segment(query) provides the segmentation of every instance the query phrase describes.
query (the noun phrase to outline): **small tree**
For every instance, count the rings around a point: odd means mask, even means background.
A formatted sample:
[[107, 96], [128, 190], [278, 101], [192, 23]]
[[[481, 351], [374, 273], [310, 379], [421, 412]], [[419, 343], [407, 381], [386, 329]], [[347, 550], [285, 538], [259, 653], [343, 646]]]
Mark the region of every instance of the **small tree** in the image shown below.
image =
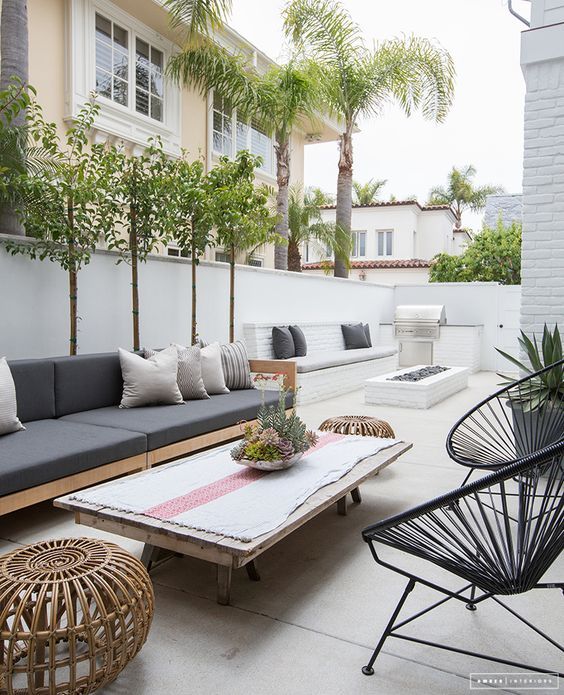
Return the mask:
[[196, 344], [198, 338], [197, 325], [197, 265], [207, 246], [215, 242], [212, 233], [214, 223], [213, 200], [210, 191], [210, 183], [205, 175], [203, 162], [199, 160], [189, 163], [185, 152], [181, 158], [171, 163], [167, 200], [168, 211], [174, 228], [173, 235], [176, 242], [182, 249], [190, 254], [192, 282], [191, 333], [191, 345]]
[[377, 180], [371, 179], [363, 184], [357, 181], [353, 181], [352, 187], [353, 189], [353, 203], [357, 205], [370, 205], [378, 200], [382, 189], [386, 184], [388, 180]]
[[125, 261], [131, 268], [133, 350], [140, 350], [139, 263], [146, 261], [149, 254], [155, 250], [160, 243], [167, 243], [171, 236], [173, 228], [173, 219], [169, 213], [166, 197], [170, 162], [163, 150], [161, 139], [149, 140], [149, 145], [140, 156], [127, 157], [124, 152], [113, 147], [107, 148], [104, 157], [104, 169], [107, 177], [112, 183], [110, 197], [114, 201], [108, 203], [107, 223], [105, 229], [105, 238], [109, 249], [118, 251], [120, 255], [118, 263]]
[[480, 233], [460, 256], [453, 256], [445, 253], [439, 254], [431, 268], [430, 277], [430, 282], [467, 282], [478, 281], [487, 282], [492, 281], [507, 285], [516, 285], [521, 283], [521, 223], [514, 223], [505, 227], [500, 218], [495, 229], [486, 228]]
[[104, 191], [107, 190], [101, 165], [103, 145], [88, 146], [88, 135], [99, 107], [93, 102], [83, 107], [64, 136], [65, 145], [61, 145], [55, 124], [45, 122], [40, 108], [34, 101], [28, 105], [29, 132], [33, 141], [39, 144], [48, 157], [58, 161], [56, 167], [41, 168], [35, 172], [29, 171], [21, 176], [16, 184], [19, 198], [26, 202], [19, 212], [25, 223], [27, 234], [35, 239], [34, 243], [9, 242], [6, 247], [11, 254], [24, 254], [34, 259], [48, 259], [57, 263], [69, 273], [70, 355], [77, 355], [78, 309], [78, 275], [81, 268], [89, 263], [97, 242], [105, 229], [105, 214]]
[[235, 284], [235, 263], [237, 253], [246, 251], [262, 244], [275, 241], [282, 243], [273, 230], [275, 220], [268, 209], [269, 189], [264, 186], [254, 186], [254, 170], [261, 162], [260, 157], [256, 157], [244, 150], [238, 153], [235, 161], [225, 157], [221, 157], [218, 165], [209, 172], [208, 178], [213, 208], [213, 216], [217, 240], [229, 254], [230, 278], [229, 340], [233, 343], [234, 337]]
[[477, 186], [473, 183], [476, 172], [475, 166], [468, 165], [458, 169], [454, 166], [449, 173], [446, 187], [438, 186], [431, 189], [428, 204], [433, 205], [449, 205], [453, 207], [456, 218], [456, 228], [460, 229], [462, 225], [462, 213], [468, 209], [475, 212], [482, 210], [485, 206], [487, 196], [503, 192], [503, 187], [491, 185]]

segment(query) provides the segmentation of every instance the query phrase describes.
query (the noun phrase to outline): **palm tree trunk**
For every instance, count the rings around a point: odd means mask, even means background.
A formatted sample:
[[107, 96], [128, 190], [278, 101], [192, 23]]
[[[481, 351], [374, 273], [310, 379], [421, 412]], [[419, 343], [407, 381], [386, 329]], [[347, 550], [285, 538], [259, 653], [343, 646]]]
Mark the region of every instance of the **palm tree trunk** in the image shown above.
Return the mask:
[[67, 224], [69, 228], [68, 258], [69, 262], [68, 268], [69, 282], [69, 318], [70, 322], [69, 353], [72, 357], [77, 354], [77, 341], [78, 307], [77, 303], [78, 281], [76, 266], [75, 245], [72, 240], [74, 237], [74, 202], [72, 197], [67, 200]]
[[191, 345], [195, 345], [197, 341], [197, 286], [196, 288], [197, 262], [195, 239], [193, 237], [191, 247], [191, 270], [192, 284], [191, 307]]
[[229, 341], [230, 343], [234, 342], [234, 320], [235, 298], [235, 246], [231, 244], [230, 251], [230, 292], [229, 315]]
[[140, 348], [139, 309], [138, 263], [138, 251], [136, 222], [137, 222], [135, 205], [133, 204], [130, 209], [130, 219], [129, 246], [131, 257], [131, 277], [132, 299], [133, 351], [138, 351]]
[[[275, 227], [276, 233], [281, 237], [287, 240], [289, 235], [288, 222], [288, 195], [290, 164], [290, 144], [288, 139], [278, 143], [275, 148], [277, 163], [277, 221]], [[275, 249], [275, 269], [288, 270], [288, 248], [287, 244], [276, 244]]]
[[[341, 135], [340, 142], [340, 153], [338, 167], [339, 168], [337, 186], [336, 209], [336, 223], [338, 227], [350, 236], [351, 230], [352, 204], [353, 160], [352, 131], [352, 124], [347, 124], [347, 130]], [[348, 278], [348, 259], [335, 255], [334, 277]]]
[[291, 238], [288, 245], [288, 270], [294, 272], [302, 272], [301, 263], [301, 255], [298, 244]]
[[[2, 0], [1, 4], [0, 27], [0, 90], [6, 89], [13, 77], [18, 77], [24, 85], [28, 83], [28, 27], [27, 0]], [[13, 209], [5, 205], [0, 211], [0, 233], [23, 235], [24, 229]], [[15, 123], [24, 123], [25, 114], [21, 113]]]

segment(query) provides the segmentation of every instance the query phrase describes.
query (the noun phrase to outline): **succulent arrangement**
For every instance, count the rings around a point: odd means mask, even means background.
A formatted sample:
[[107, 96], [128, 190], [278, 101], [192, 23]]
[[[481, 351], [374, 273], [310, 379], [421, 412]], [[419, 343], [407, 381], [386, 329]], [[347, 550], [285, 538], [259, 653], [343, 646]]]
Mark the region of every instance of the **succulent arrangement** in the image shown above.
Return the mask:
[[[314, 432], [308, 431], [306, 425], [296, 413], [295, 408], [288, 414], [286, 410], [286, 397], [288, 390], [283, 388], [279, 374], [272, 377], [257, 375], [255, 381], [263, 392], [263, 402], [258, 411], [256, 425], [245, 424], [243, 428], [243, 439], [231, 450], [231, 455], [234, 460], [239, 462], [252, 461], [276, 462], [287, 463], [301, 455], [317, 443], [318, 437]], [[269, 380], [275, 382], [279, 389], [279, 398], [277, 405], [264, 405], [264, 391]]]

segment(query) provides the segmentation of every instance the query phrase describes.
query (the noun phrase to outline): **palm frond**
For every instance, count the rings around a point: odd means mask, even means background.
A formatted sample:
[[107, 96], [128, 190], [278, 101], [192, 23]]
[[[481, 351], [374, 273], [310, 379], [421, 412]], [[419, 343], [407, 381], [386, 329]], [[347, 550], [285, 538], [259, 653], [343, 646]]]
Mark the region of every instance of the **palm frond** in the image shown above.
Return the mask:
[[181, 28], [185, 30], [188, 43], [197, 35], [208, 35], [213, 30], [221, 27], [231, 12], [232, 6], [232, 0], [164, 0], [164, 6], [168, 11], [172, 28]]

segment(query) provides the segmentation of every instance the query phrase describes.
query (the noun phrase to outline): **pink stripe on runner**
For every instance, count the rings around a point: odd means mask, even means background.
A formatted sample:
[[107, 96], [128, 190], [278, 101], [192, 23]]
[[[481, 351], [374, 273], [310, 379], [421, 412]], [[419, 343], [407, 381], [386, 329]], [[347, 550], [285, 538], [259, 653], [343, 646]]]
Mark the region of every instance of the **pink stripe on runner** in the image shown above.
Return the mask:
[[[245, 469], [203, 486], [183, 495], [179, 496], [147, 509], [143, 513], [148, 516], [161, 519], [169, 519], [197, 507], [204, 505], [254, 482], [264, 476], [265, 472], [250, 468]], [[320, 435], [317, 444], [306, 451], [304, 456], [311, 454], [330, 444], [345, 438], [345, 435], [330, 433]]]
[[265, 472], [250, 468], [242, 470], [181, 496], [172, 499], [148, 509], [143, 513], [149, 516], [162, 519], [168, 519], [205, 504], [254, 482], [264, 476]]

